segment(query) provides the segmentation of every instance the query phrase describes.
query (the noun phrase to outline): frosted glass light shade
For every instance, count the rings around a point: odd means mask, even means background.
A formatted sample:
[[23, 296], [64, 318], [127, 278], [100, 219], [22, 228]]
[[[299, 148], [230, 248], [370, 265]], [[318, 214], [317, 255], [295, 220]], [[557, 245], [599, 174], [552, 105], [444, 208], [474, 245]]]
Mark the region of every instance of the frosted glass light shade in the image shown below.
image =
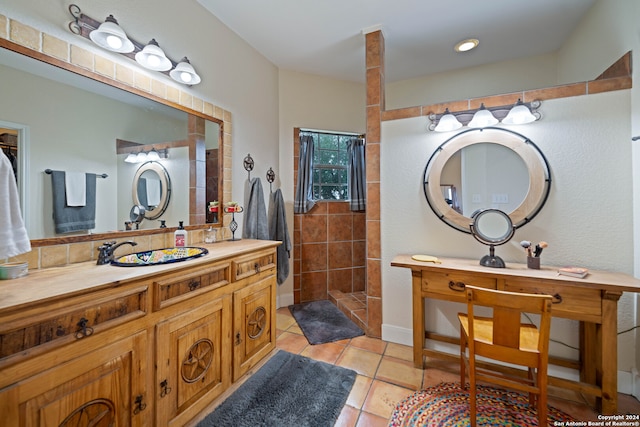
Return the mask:
[[96, 29], [90, 32], [89, 37], [94, 43], [101, 47], [110, 51], [122, 53], [128, 53], [134, 51], [134, 46], [117, 22], [113, 15], [109, 15], [104, 22]]
[[158, 152], [154, 149], [152, 149], [148, 154], [147, 152], [146, 159], [148, 161], [156, 161], [160, 160], [160, 157]]
[[146, 153], [142, 151], [143, 152], [138, 153], [136, 157], [136, 162], [138, 163], [142, 163], [147, 161], [148, 160], [147, 155]]
[[125, 159], [124, 161], [128, 163], [137, 163], [137, 154], [133, 153], [129, 153]]
[[503, 124], [525, 124], [530, 123], [536, 120], [536, 118], [531, 112], [528, 107], [519, 100], [517, 104], [511, 109], [507, 115], [502, 121]]
[[434, 129], [435, 131], [440, 132], [444, 132], [449, 131], [456, 130], [462, 127], [462, 123], [452, 114], [451, 114], [447, 108], [444, 115], [440, 119], [437, 126]]
[[142, 50], [135, 55], [135, 59], [139, 64], [148, 69], [156, 71], [166, 71], [171, 69], [172, 65], [171, 61], [166, 56], [163, 50], [159, 46], [155, 39], [152, 39]]
[[196, 72], [194, 68], [190, 63], [187, 57], [184, 57], [178, 65], [170, 72], [170, 76], [176, 81], [180, 83], [189, 85], [193, 85], [197, 84], [201, 82], [201, 78]]
[[468, 124], [468, 127], [481, 128], [488, 127], [486, 126], [491, 126], [498, 123], [498, 119], [495, 118], [491, 112], [484, 107], [482, 103], [480, 108], [474, 115], [472, 119]]

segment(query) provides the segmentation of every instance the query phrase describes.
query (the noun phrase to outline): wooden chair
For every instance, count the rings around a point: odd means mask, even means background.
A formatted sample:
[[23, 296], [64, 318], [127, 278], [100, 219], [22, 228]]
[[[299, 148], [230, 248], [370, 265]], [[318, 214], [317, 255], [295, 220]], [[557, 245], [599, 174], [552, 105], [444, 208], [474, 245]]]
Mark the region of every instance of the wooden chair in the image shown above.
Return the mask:
[[[539, 426], [547, 426], [547, 382], [548, 348], [550, 330], [552, 297], [548, 295], [517, 293], [465, 286], [468, 314], [459, 313], [461, 332], [460, 350], [461, 354], [461, 386], [465, 388], [467, 371], [469, 376], [470, 418], [472, 427], [476, 427], [476, 386], [479, 381], [491, 383], [528, 393], [530, 406], [537, 402]], [[540, 314], [540, 328], [528, 323], [521, 323], [521, 313]], [[478, 306], [491, 307], [493, 312], [491, 317], [476, 317], [473, 308]], [[527, 368], [526, 375], [525, 370], [477, 360], [477, 356]]]

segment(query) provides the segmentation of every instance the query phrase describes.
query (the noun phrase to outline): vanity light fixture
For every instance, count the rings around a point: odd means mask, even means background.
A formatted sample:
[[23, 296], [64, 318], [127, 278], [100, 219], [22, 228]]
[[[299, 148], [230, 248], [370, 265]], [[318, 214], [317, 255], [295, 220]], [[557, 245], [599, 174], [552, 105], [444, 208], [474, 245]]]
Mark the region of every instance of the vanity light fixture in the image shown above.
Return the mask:
[[160, 160], [160, 156], [158, 152], [154, 149], [152, 149], [148, 154], [147, 152], [146, 159], [148, 161], [156, 161]]
[[135, 60], [145, 68], [156, 71], [169, 71], [172, 67], [172, 63], [166, 56], [163, 50], [159, 46], [156, 40], [152, 39], [143, 49], [135, 54]]
[[137, 153], [129, 153], [123, 162], [130, 163], [142, 163], [152, 161], [158, 161], [161, 159], [168, 159], [168, 149], [166, 148], [157, 150], [153, 148], [149, 151], [145, 151], [143, 150]]
[[438, 132], [442, 132], [456, 130], [462, 127], [463, 125], [454, 114], [450, 113], [449, 109], [447, 107], [444, 114], [439, 119], [437, 125], [435, 125], [435, 122], [431, 122], [434, 126], [434, 130]]
[[114, 52], [125, 53], [133, 52], [135, 46], [128, 38], [126, 34], [118, 24], [117, 20], [111, 15], [109, 15], [104, 22], [96, 29], [89, 33], [89, 37], [94, 43], [103, 48]]
[[187, 84], [191, 85], [200, 83], [201, 79], [191, 64], [187, 57], [184, 57], [170, 73], [170, 76], [176, 81], [180, 83]]
[[484, 103], [482, 103], [479, 110], [474, 113], [472, 120], [468, 123], [468, 127], [482, 128], [493, 125], [498, 123], [498, 119], [484, 106]]
[[74, 20], [67, 25], [71, 32], [91, 40], [100, 47], [110, 51], [120, 53], [137, 62], [143, 67], [150, 70], [161, 72], [169, 76], [176, 82], [190, 86], [200, 83], [201, 79], [186, 57], [178, 63], [170, 59], [160, 47], [155, 39], [144, 45], [129, 38], [113, 16], [109, 15], [103, 23], [85, 15], [77, 5], [71, 4], [68, 8]]
[[526, 105], [519, 98], [516, 105], [511, 109], [507, 115], [502, 121], [502, 123], [507, 124], [523, 124], [530, 123], [538, 119]]
[[500, 123], [507, 125], [522, 124], [530, 123], [541, 119], [541, 114], [538, 110], [542, 102], [536, 100], [525, 103], [519, 98], [515, 105], [487, 107], [483, 104], [477, 109], [467, 110], [456, 112], [450, 112], [447, 107], [444, 113], [440, 114], [431, 113], [428, 117], [431, 122], [428, 127], [431, 131], [443, 132], [456, 130], [463, 126], [467, 126], [470, 128], [482, 128]]

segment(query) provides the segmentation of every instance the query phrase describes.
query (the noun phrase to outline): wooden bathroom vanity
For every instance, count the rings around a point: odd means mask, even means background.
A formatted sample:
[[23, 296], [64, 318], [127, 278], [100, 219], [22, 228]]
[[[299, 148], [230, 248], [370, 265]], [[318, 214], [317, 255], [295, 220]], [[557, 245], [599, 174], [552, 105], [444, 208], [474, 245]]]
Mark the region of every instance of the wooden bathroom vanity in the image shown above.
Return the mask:
[[0, 412], [3, 426], [28, 426], [45, 425], [68, 426], [108, 420], [119, 426], [181, 426], [203, 411], [213, 400], [275, 348], [276, 248], [280, 241], [241, 240], [206, 245], [209, 255], [187, 261], [154, 266], [124, 267], [86, 263], [33, 271], [26, 277], [0, 282]]
[[427, 348], [426, 341], [431, 340], [459, 344], [458, 337], [447, 337], [425, 330], [425, 298], [465, 303], [465, 285], [516, 292], [547, 294], [554, 296], [551, 316], [576, 320], [580, 322], [580, 360], [574, 361], [549, 357], [549, 363], [579, 370], [580, 382], [549, 376], [549, 384], [596, 397], [603, 414], [617, 414], [617, 303], [623, 292], [640, 292], [640, 280], [624, 274], [599, 271], [591, 271], [589, 275], [582, 279], [558, 275], [557, 268], [545, 267], [538, 270], [527, 268], [526, 264], [507, 263], [507, 268], [490, 268], [479, 265], [478, 260], [447, 258], [441, 258], [439, 263], [415, 261], [410, 255], [398, 255], [391, 261], [392, 266], [410, 268], [412, 277], [413, 325], [413, 343], [414, 365], [418, 368], [424, 368], [424, 356], [458, 360], [460, 356]]

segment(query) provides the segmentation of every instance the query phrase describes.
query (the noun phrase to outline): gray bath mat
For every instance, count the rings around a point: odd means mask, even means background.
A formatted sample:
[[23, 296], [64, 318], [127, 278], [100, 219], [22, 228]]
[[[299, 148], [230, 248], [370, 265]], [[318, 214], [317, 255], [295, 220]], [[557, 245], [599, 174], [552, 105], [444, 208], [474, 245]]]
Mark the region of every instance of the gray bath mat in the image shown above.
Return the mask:
[[329, 427], [334, 425], [344, 405], [356, 378], [356, 372], [354, 371], [283, 351], [279, 351], [215, 410], [199, 423], [197, 427], [218, 427], [222, 426], [245, 427], [265, 426], [290, 427]]
[[291, 305], [288, 307], [310, 344], [320, 344], [342, 340], [364, 335], [364, 332], [333, 304], [327, 300], [323, 300]]

